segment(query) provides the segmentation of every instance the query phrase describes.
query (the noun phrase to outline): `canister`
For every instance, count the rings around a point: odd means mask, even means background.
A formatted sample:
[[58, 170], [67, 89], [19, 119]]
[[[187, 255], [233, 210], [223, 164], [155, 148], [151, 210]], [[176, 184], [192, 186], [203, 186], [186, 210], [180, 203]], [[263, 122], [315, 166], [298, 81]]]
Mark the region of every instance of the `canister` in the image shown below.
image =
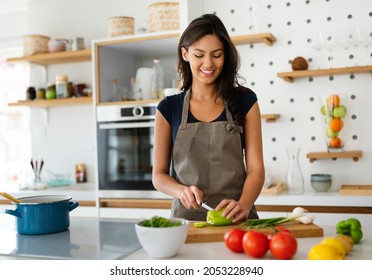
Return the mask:
[[56, 89], [55, 84], [54, 84], [51, 83], [47, 85], [46, 98], [47, 99], [55, 99], [56, 97]]
[[67, 85], [68, 83], [68, 79], [66, 75], [57, 75], [56, 78], [56, 90], [57, 98], [67, 98], [68, 96], [68, 89]]

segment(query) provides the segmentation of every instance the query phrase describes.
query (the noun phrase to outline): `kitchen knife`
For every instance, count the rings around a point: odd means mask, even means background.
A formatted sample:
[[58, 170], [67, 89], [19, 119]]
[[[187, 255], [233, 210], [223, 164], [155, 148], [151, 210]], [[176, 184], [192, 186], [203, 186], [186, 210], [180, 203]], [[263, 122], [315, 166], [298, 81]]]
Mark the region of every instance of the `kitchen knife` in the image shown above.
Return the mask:
[[202, 207], [210, 211], [214, 211], [214, 209], [203, 202], [201, 204]]

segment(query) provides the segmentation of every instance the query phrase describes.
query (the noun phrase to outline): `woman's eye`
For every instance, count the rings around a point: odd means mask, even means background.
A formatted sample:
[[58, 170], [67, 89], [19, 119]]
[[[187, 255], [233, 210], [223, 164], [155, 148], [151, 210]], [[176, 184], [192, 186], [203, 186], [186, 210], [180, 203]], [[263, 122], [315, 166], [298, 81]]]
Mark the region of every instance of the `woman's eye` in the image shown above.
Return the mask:
[[215, 58], [219, 58], [223, 55], [221, 54], [217, 54], [212, 56]]
[[195, 57], [198, 58], [202, 58], [203, 56], [204, 55], [199, 55], [195, 54]]

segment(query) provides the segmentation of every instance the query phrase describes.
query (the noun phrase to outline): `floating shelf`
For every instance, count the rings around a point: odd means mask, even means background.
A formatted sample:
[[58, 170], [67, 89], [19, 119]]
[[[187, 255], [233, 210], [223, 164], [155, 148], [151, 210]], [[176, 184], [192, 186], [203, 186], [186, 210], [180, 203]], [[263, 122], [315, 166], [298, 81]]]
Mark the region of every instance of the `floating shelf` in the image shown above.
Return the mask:
[[60, 107], [67, 106], [73, 106], [86, 105], [93, 104], [92, 97], [88, 96], [90, 97], [67, 98], [59, 99], [53, 99], [47, 100], [45, 99], [41, 100], [35, 99], [37, 100], [27, 101], [19, 101], [15, 103], [10, 103], [7, 105], [12, 106], [24, 106], [40, 108]]
[[272, 46], [275, 41], [276, 41], [276, 37], [274, 36], [270, 33], [261, 33], [259, 34], [254, 34], [238, 36], [232, 36], [231, 38], [234, 44], [237, 45], [241, 45], [255, 43], [264, 43], [270, 46]]
[[290, 72], [282, 72], [277, 74], [278, 77], [283, 79], [288, 82], [292, 83], [296, 78], [301, 78], [318, 76], [339, 75], [351, 74], [366, 73], [372, 73], [372, 66], [355, 66], [355, 67], [333, 68], [329, 69], [307, 70], [301, 70]]
[[310, 162], [313, 162], [318, 159], [327, 159], [332, 158], [330, 159], [345, 158], [352, 158], [354, 162], [357, 162], [362, 155], [362, 151], [345, 151], [343, 152], [312, 152], [307, 154], [307, 158], [309, 158]]
[[278, 114], [261, 114], [261, 118], [266, 120], [266, 122], [274, 122], [281, 116]]
[[31, 55], [20, 57], [12, 58], [8, 58], [7, 61], [9, 63], [17, 63], [28, 62], [43, 65], [58, 64], [76, 62], [91, 61], [91, 49], [82, 49], [84, 50], [73, 51], [69, 51], [49, 53], [44, 53]]

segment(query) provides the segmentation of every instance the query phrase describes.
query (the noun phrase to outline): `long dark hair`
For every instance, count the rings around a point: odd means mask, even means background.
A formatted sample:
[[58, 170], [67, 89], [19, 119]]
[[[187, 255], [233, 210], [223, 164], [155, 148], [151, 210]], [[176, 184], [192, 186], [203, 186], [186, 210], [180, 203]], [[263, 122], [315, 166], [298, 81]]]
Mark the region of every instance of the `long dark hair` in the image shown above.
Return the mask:
[[179, 72], [183, 90], [188, 90], [192, 84], [192, 73], [188, 62], [184, 61], [182, 55], [182, 48], [188, 50], [191, 45], [206, 35], [215, 35], [220, 39], [224, 47], [224, 63], [222, 71], [216, 81], [218, 96], [224, 100], [232, 113], [236, 122], [240, 124], [244, 124], [244, 117], [239, 111], [239, 103], [238, 94], [246, 89], [239, 83], [238, 79], [244, 80], [238, 73], [240, 66], [240, 58], [238, 52], [229, 35], [222, 21], [215, 14], [204, 14], [191, 22], [181, 36], [178, 46], [178, 63], [177, 67]]

